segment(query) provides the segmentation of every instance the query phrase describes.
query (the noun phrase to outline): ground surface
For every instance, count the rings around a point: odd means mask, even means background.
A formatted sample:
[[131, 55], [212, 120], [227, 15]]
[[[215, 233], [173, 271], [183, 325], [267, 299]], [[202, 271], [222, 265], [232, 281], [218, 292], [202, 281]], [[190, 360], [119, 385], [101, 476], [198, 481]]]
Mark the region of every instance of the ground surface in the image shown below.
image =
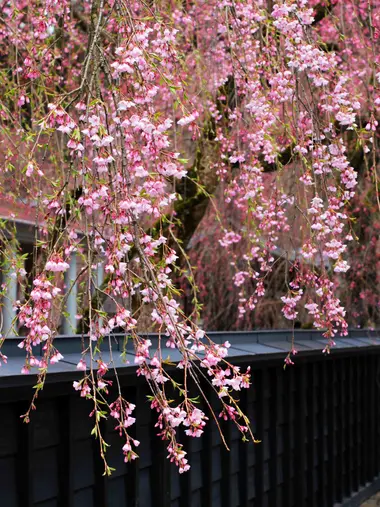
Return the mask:
[[378, 493], [372, 497], [362, 504], [361, 503], [361, 507], [380, 507], [380, 493]]

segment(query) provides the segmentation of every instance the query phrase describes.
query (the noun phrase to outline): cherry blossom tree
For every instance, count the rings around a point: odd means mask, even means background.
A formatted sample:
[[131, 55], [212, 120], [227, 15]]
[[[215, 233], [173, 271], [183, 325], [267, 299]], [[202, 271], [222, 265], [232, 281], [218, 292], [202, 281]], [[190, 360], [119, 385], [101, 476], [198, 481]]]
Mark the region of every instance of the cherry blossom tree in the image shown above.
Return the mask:
[[[227, 361], [229, 343], [215, 344], [206, 334], [201, 322], [215, 327], [220, 313], [237, 308], [235, 329], [258, 323], [268, 297], [291, 328], [302, 319], [324, 333], [328, 353], [337, 333], [345, 335], [349, 324], [357, 317], [372, 325], [378, 320], [379, 300], [377, 295], [379, 186], [378, 179], [379, 50], [380, 11], [378, 1], [258, 0], [142, 0], [42, 1], [14, 0], [3, 3], [0, 19], [1, 55], [1, 193], [14, 200], [34, 204], [36, 225], [32, 275], [28, 284], [22, 256], [13, 254], [17, 238], [10, 222], [3, 224], [1, 239], [4, 258], [23, 288], [26, 299], [13, 302], [18, 309], [17, 322], [27, 330], [20, 345], [26, 353], [23, 373], [37, 373], [38, 379], [26, 422], [45, 381], [49, 366], [63, 359], [55, 343], [68, 295], [74, 286], [79, 287], [80, 310], [77, 331], [87, 337], [77, 369], [84, 374], [73, 385], [81, 396], [93, 401], [94, 434], [99, 440], [106, 473], [110, 473], [99, 422], [102, 417], [115, 417], [126, 462], [136, 459], [138, 442], [129, 435], [134, 406], [120, 395], [110, 400], [108, 374], [115, 366], [101, 357], [112, 333], [121, 330], [134, 345], [137, 374], [144, 376], [152, 391], [151, 408], [156, 411], [159, 434], [167, 443], [169, 457], [184, 473], [189, 467], [184, 449], [177, 439], [177, 428], [185, 426], [187, 436], [200, 437], [208, 419], [188, 393], [189, 378], [203, 394], [199, 379], [207, 378], [220, 402], [220, 417], [236, 424], [244, 439], [253, 438], [248, 419], [239, 407], [236, 393], [250, 384], [250, 375]], [[179, 351], [183, 383], [177, 384], [163, 358], [163, 347]], [[139, 332], [141, 315], [149, 316], [147, 327], [160, 335], [157, 351]], [[73, 254], [80, 258], [80, 269], [72, 285], [64, 290], [63, 280]], [[164, 385], [172, 385], [181, 401], [172, 402]], [[100, 285], [95, 274], [98, 265], [104, 264], [105, 280]], [[36, 358], [35, 348], [43, 343], [43, 359]], [[108, 301], [113, 304], [113, 313], [106, 311]], [[292, 349], [285, 361], [291, 363]]]

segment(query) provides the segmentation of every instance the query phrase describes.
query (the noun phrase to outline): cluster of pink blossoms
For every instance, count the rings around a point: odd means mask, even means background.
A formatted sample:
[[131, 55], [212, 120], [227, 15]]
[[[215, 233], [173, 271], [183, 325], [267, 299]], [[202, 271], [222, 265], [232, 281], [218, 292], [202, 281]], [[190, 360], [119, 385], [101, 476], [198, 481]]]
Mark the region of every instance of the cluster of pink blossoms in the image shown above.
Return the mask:
[[[33, 281], [34, 288], [31, 293], [29, 302], [20, 306], [20, 310], [18, 316], [19, 322], [28, 329], [28, 335], [20, 342], [19, 347], [25, 349], [27, 353], [27, 358], [21, 373], [29, 373], [31, 367], [36, 366], [43, 369], [47, 367], [49, 360], [52, 365], [64, 358], [53, 346], [53, 327], [51, 319], [51, 312], [53, 300], [59, 296], [61, 289], [55, 286], [43, 275]], [[42, 359], [38, 360], [34, 355], [33, 348], [41, 344], [44, 343], [43, 348], [44, 355]]]
[[69, 264], [66, 262], [59, 258], [55, 258], [54, 260], [52, 259], [46, 263], [45, 269], [46, 271], [59, 272], [65, 272], [68, 268], [69, 270]]

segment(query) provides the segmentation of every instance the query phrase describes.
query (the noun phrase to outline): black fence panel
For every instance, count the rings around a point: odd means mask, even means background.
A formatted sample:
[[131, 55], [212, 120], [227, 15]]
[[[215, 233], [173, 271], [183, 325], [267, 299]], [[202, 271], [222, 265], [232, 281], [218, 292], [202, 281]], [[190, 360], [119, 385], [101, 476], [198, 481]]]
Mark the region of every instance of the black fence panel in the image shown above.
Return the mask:
[[[238, 432], [231, 423], [221, 424], [230, 453], [224, 448], [216, 424], [211, 421], [201, 439], [182, 438], [191, 466], [189, 473], [179, 475], [176, 468], [167, 459], [165, 444], [156, 435], [156, 414], [150, 410], [147, 398], [149, 392], [142, 379], [135, 376], [132, 368], [121, 369], [119, 376], [124, 397], [137, 405], [134, 415], [137, 421], [132, 434], [142, 443], [138, 449], [140, 458], [132, 464], [124, 464], [121, 449], [123, 445], [110, 420], [102, 422], [102, 430], [108, 445], [108, 462], [116, 470], [110, 478], [103, 476], [104, 466], [99, 454], [99, 442], [91, 436], [92, 420], [89, 416], [92, 409], [91, 402], [83, 399], [73, 390], [72, 380], [80, 376], [78, 372], [61, 372], [48, 382], [38, 401], [30, 424], [23, 424], [20, 417], [27, 409], [32, 393], [31, 385], [25, 385], [25, 378], [12, 375], [0, 378], [0, 507], [310, 507], [359, 506], [361, 501], [380, 489], [380, 347], [377, 339], [364, 346], [343, 345], [324, 357], [320, 349], [298, 354], [294, 366], [283, 368], [285, 354], [276, 340], [276, 353], [241, 354], [236, 360], [242, 368], [252, 366], [252, 387], [239, 394], [241, 407], [249, 416], [259, 444], [243, 443]], [[217, 406], [209, 386], [203, 385], [204, 391], [212, 406]], [[247, 343], [240, 337], [238, 347], [248, 347]], [[207, 411], [206, 403], [202, 401], [202, 408]]]

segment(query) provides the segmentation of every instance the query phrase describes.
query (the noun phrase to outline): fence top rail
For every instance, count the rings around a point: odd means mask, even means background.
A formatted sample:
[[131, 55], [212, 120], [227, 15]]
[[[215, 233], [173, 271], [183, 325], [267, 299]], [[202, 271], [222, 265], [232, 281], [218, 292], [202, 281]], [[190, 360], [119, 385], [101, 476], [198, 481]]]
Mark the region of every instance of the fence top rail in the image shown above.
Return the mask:
[[[214, 342], [219, 343], [230, 342], [229, 356], [235, 363], [259, 360], [264, 361], [276, 359], [280, 360], [286, 356], [291, 349], [293, 343], [300, 356], [318, 355], [322, 357], [322, 351], [328, 342], [318, 330], [297, 330], [260, 330], [236, 332], [224, 331], [220, 332], [212, 331], [207, 333]], [[21, 375], [21, 370], [25, 360], [25, 351], [16, 346], [22, 341], [22, 337], [10, 337], [4, 341], [2, 351], [8, 358], [7, 363], [2, 365], [0, 369], [0, 388], [8, 386], [10, 381], [21, 385], [33, 383], [37, 369], [32, 370], [30, 375]], [[52, 380], [57, 373], [60, 379], [64, 377], [70, 378], [77, 373], [76, 366], [81, 357], [82, 343], [88, 341], [88, 336], [72, 335], [68, 336], [60, 335], [55, 338], [55, 346], [65, 358], [58, 363], [49, 366], [49, 376]], [[134, 363], [134, 352], [132, 340], [126, 341], [126, 334], [113, 334], [103, 341], [102, 356], [104, 361], [111, 362], [111, 350], [114, 366], [124, 373], [132, 373], [136, 367]], [[347, 337], [338, 337], [334, 339], [335, 345], [332, 350], [332, 355], [353, 351], [368, 351], [374, 348], [380, 347], [380, 329], [350, 329]], [[179, 351], [175, 349], [168, 349], [161, 345], [162, 357], [170, 357], [171, 363], [176, 363], [181, 359]], [[148, 337], [152, 342], [152, 352], [157, 346], [160, 339], [158, 334], [141, 333], [141, 337]], [[34, 350], [37, 358], [42, 356], [42, 344]], [[166, 337], [162, 336], [163, 346], [166, 341]], [[124, 358], [120, 356], [125, 351]]]

